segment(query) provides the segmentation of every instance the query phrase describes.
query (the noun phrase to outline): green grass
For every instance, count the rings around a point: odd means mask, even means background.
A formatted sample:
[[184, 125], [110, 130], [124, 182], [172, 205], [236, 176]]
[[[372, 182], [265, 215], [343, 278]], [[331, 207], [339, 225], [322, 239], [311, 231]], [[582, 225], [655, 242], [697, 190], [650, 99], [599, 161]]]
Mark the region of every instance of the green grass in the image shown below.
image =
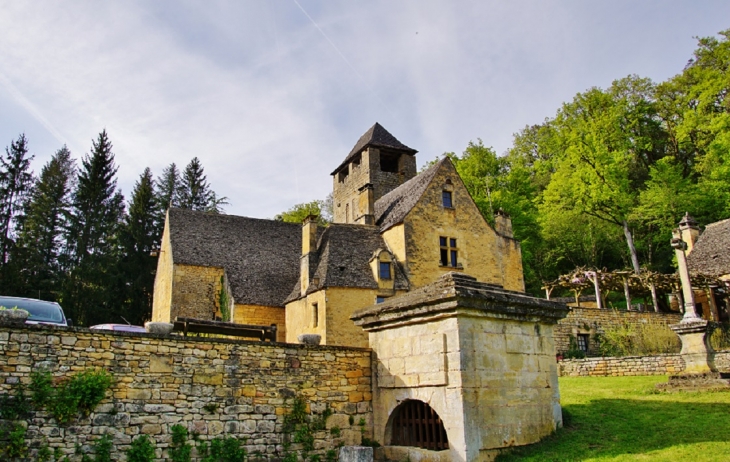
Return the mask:
[[660, 393], [655, 391], [654, 384], [667, 381], [666, 376], [645, 377], [560, 377], [561, 402], [564, 410], [565, 427], [537, 444], [516, 448], [498, 458], [498, 462], [515, 461], [687, 461], [696, 462], [730, 460], [730, 392], [701, 392]]

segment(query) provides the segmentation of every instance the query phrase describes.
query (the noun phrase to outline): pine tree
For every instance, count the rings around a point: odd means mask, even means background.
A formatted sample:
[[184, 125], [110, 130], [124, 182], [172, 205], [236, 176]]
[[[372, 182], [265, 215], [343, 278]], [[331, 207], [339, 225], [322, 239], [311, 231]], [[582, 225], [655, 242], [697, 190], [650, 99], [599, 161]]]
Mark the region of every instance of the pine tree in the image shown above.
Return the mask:
[[23, 275], [25, 289], [22, 294], [55, 301], [63, 275], [63, 267], [62, 256], [64, 252], [62, 233], [65, 228], [70, 206], [70, 195], [73, 184], [76, 166], [69, 150], [64, 145], [43, 168], [25, 208], [25, 219], [19, 232], [18, 251], [11, 259], [19, 261], [15, 266], [17, 272]]
[[181, 187], [178, 193], [178, 202], [180, 207], [194, 210], [205, 211], [209, 209], [211, 202], [213, 192], [211, 190], [202, 166], [198, 158], [194, 157], [186, 167], [181, 178]]
[[122, 311], [123, 295], [119, 293], [121, 285], [117, 274], [120, 254], [118, 235], [124, 212], [124, 197], [117, 189], [115, 176], [117, 171], [110, 141], [105, 129], [92, 144], [92, 152], [83, 159], [76, 189], [73, 194], [72, 208], [66, 233], [66, 241], [69, 248], [71, 269], [63, 290], [62, 304], [81, 325], [112, 321]]
[[11, 142], [11, 146], [6, 148], [6, 155], [0, 159], [0, 264], [6, 262], [13, 240], [15, 218], [19, 213], [26, 198], [31, 190], [33, 176], [30, 170], [30, 163], [34, 156], [28, 157], [27, 139], [24, 134], [20, 134], [17, 141]]
[[18, 286], [17, 276], [9, 267], [10, 254], [14, 249], [16, 229], [22, 218], [23, 206], [32, 189], [33, 175], [30, 169], [30, 163], [34, 156], [28, 156], [27, 138], [22, 133], [15, 142], [11, 142], [10, 148], [6, 147], [6, 155], [0, 158], [0, 284], [5, 294], [16, 293], [21, 290]]
[[171, 207], [180, 207], [178, 202], [181, 185], [180, 173], [175, 163], [172, 163], [164, 169], [162, 175], [158, 177], [155, 183], [156, 217], [156, 229], [155, 234], [158, 246], [161, 241], [161, 237], [164, 229], [164, 224], [167, 210]]
[[151, 251], [156, 247], [158, 241], [157, 230], [157, 203], [154, 192], [154, 184], [151, 171], [147, 167], [135, 185], [122, 233], [122, 242], [124, 253], [122, 268], [126, 287], [125, 319], [134, 324], [140, 324], [151, 318], [152, 300], [156, 266], [156, 258], [150, 256]]

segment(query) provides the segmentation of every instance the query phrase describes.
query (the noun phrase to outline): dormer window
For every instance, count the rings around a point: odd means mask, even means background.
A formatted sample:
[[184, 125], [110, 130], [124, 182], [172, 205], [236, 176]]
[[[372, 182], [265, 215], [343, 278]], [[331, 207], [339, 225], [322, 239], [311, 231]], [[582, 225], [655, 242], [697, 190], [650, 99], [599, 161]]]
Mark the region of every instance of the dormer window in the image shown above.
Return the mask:
[[442, 191], [442, 201], [443, 207], [448, 208], [453, 208], [452, 197], [452, 192], [450, 191], [444, 191], [446, 190]]
[[379, 263], [379, 275], [381, 280], [388, 280], [392, 279], [392, 277], [391, 262], [381, 261]]

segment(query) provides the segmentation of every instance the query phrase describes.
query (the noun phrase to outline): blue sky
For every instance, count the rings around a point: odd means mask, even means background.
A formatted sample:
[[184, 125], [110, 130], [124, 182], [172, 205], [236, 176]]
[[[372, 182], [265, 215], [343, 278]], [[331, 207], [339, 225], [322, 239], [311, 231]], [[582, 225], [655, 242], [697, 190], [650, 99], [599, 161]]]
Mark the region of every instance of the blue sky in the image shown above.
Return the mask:
[[593, 86], [606, 88], [615, 79], [634, 73], [660, 82], [682, 71], [696, 46], [695, 36], [710, 36], [730, 27], [730, 1], [379, 1], [339, 2], [297, 0], [65, 2], [0, 0], [0, 147], [8, 146], [22, 132], [28, 137], [36, 171], [65, 143], [77, 159], [88, 153], [93, 138], [105, 127], [115, 147], [119, 186], [129, 198], [135, 180], [148, 165], [157, 176], [172, 161], [182, 168], [198, 155], [216, 192], [229, 198], [227, 213], [266, 218], [299, 203], [326, 197], [333, 185], [329, 173], [342, 161], [362, 133], [377, 121], [404, 143], [418, 150], [418, 166], [447, 151], [461, 152], [470, 141], [478, 138], [501, 154], [511, 146], [513, 133], [553, 115], [562, 102]]

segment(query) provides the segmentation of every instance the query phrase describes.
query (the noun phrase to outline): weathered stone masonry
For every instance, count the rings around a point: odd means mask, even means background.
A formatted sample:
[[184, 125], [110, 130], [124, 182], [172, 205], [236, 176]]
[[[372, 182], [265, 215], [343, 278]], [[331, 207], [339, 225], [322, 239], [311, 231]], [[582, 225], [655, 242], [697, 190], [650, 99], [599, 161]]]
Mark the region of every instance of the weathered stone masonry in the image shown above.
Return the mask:
[[[334, 413], [327, 421], [327, 429], [337, 426], [342, 430], [338, 439], [328, 431], [316, 432], [316, 448], [323, 451], [342, 442], [349, 445], [359, 443], [361, 434], [360, 419], [365, 419], [365, 430], [371, 435], [372, 421], [371, 398], [371, 352], [367, 349], [249, 342], [207, 338], [202, 339], [166, 337], [149, 334], [117, 334], [96, 332], [78, 328], [50, 328], [27, 326], [20, 328], [0, 327], [0, 393], [8, 393], [17, 382], [29, 383], [31, 371], [46, 367], [57, 379], [90, 368], [103, 368], [112, 373], [115, 380], [111, 395], [87, 418], [78, 420], [67, 427], [60, 427], [44, 412], [38, 412], [29, 422], [27, 438], [38, 441], [46, 437], [52, 449], [59, 447], [66, 453], [72, 453], [76, 444], [86, 445], [103, 434], [112, 434], [117, 451], [124, 451], [136, 434], [148, 434], [156, 441], [158, 458], [164, 458], [170, 441], [170, 427], [179, 422], [205, 439], [226, 435], [247, 439], [249, 454], [259, 450], [266, 455], [281, 454], [282, 427], [293, 398], [298, 394], [305, 398], [313, 412], [322, 413], [328, 406]], [[214, 413], [203, 410], [206, 404], [218, 405]], [[113, 454], [114, 460], [123, 460], [123, 455]]]
[[616, 327], [625, 324], [657, 323], [669, 325], [678, 323], [682, 318], [682, 314], [626, 311], [607, 309], [585, 308], [571, 307], [569, 314], [557, 324], [554, 330], [554, 338], [556, 353], [564, 352], [569, 350], [571, 336], [575, 337], [579, 334], [585, 334], [589, 336], [588, 349], [588, 355], [599, 355], [600, 351], [593, 337], [597, 334], [604, 334], [607, 327]]
[[[634, 376], [657, 375], [671, 375], [684, 371], [685, 363], [680, 354], [662, 354], [651, 356], [607, 357], [580, 359], [562, 360], [558, 362], [558, 372], [560, 376]], [[726, 372], [730, 371], [730, 351], [715, 352], [714, 358], [715, 364], [719, 371]]]

